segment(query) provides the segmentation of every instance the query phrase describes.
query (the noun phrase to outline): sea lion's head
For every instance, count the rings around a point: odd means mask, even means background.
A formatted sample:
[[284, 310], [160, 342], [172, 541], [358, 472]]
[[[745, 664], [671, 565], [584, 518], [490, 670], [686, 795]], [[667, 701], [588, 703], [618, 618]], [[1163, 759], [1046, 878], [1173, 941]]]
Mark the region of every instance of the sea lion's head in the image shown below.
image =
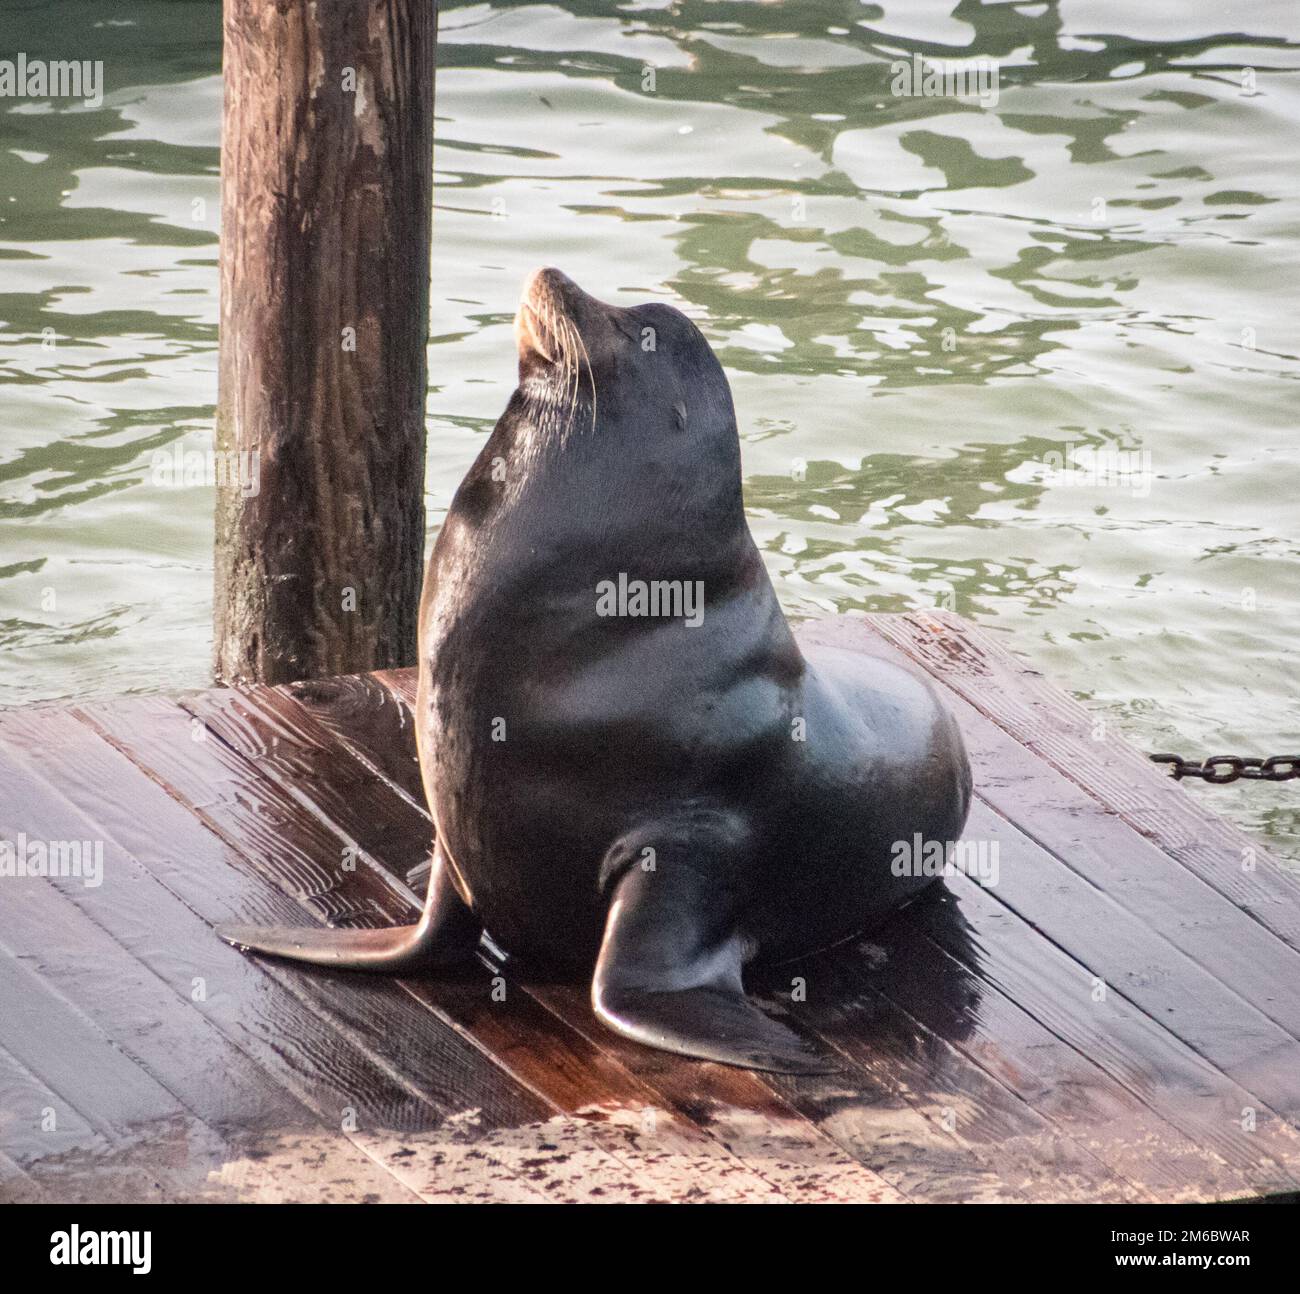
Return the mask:
[[660, 301], [622, 309], [592, 297], [558, 269], [544, 268], [534, 271], [525, 282], [514, 325], [519, 355], [519, 394], [539, 425], [566, 433], [593, 432], [599, 437], [632, 436], [644, 443], [686, 435], [696, 444], [735, 445], [736, 429], [734, 410], [725, 374], [703, 335], [682, 312]]

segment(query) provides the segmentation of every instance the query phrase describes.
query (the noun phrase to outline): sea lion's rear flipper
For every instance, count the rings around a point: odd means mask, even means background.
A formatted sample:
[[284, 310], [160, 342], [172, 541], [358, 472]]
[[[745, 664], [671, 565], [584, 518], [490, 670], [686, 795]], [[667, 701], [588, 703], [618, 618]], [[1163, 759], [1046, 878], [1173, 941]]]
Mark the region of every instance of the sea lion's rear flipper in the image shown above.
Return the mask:
[[424, 907], [418, 924], [384, 929], [354, 929], [263, 927], [224, 923], [216, 927], [216, 933], [226, 941], [245, 950], [340, 969], [364, 970], [387, 973], [424, 971], [448, 967], [470, 957], [478, 944], [481, 928], [455, 888], [441, 848], [436, 848]]
[[652, 1047], [706, 1060], [760, 1070], [789, 1073], [830, 1073], [839, 1068], [784, 1025], [763, 1014], [744, 994], [741, 975], [747, 947], [737, 925], [744, 860], [735, 856], [748, 843], [718, 814], [657, 830], [651, 827], [617, 843], [606, 859], [601, 875], [618, 877], [609, 886], [611, 903], [592, 985], [592, 1003], [598, 1017], [614, 1031]]

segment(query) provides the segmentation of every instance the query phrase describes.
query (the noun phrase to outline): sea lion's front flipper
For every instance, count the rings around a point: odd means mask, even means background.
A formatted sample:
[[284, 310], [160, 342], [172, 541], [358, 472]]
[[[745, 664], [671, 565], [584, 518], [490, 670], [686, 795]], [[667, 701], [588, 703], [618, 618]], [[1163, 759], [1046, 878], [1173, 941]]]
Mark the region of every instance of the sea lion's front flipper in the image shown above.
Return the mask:
[[273, 956], [340, 969], [354, 969], [388, 973], [424, 971], [448, 967], [470, 957], [478, 944], [481, 927], [455, 889], [442, 849], [437, 846], [434, 855], [426, 901], [418, 924], [382, 929], [354, 929], [263, 927], [224, 923], [216, 927], [217, 935], [239, 948]]
[[829, 1073], [839, 1068], [783, 1025], [763, 1014], [744, 995], [741, 974], [747, 949], [737, 925], [748, 840], [728, 815], [709, 813], [658, 828], [651, 826], [617, 843], [607, 856], [601, 874], [607, 881], [611, 902], [592, 984], [592, 1001], [597, 1016], [614, 1031], [652, 1047], [693, 1057], [760, 1070], [790, 1073]]

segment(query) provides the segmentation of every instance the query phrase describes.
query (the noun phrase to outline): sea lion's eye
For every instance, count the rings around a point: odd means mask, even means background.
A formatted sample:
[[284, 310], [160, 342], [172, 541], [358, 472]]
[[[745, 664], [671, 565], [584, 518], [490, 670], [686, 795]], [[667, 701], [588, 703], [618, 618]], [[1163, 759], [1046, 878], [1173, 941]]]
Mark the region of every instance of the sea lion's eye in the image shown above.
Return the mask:
[[678, 430], [685, 430], [687, 413], [686, 407], [683, 402], [678, 401], [673, 405], [673, 409], [675, 417], [675, 423]]

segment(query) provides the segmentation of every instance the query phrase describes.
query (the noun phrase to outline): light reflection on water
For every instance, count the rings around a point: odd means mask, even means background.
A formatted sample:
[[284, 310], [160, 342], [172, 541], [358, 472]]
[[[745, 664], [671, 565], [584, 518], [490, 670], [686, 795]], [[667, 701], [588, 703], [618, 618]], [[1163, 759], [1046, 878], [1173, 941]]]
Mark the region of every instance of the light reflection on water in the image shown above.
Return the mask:
[[[1270, 753], [1300, 746], [1288, 653], [1300, 603], [1300, 450], [1295, 429], [1297, 233], [1293, 141], [1300, 91], [1292, 6], [1089, 3], [990, 5], [818, 3], [445, 5], [440, 49], [428, 493], [434, 523], [512, 386], [511, 316], [524, 272], [554, 262], [598, 294], [624, 303], [653, 296], [679, 303], [699, 322], [731, 375], [741, 422], [751, 523], [791, 614], [954, 604], [1149, 749]], [[206, 444], [215, 394], [219, 5], [126, 0], [109, 23], [91, 0], [7, 3], [6, 46], [32, 56], [104, 58], [108, 96], [99, 110], [5, 101], [0, 106], [0, 520], [0, 702], [200, 685], [207, 676], [210, 628], [211, 494], [152, 485], [149, 458], [160, 446]], [[998, 105], [891, 94], [891, 61], [912, 56], [999, 60]], [[1214, 804], [1300, 858], [1300, 799], [1294, 785], [1204, 791]], [[1090, 488], [1043, 469], [1050, 456], [1110, 449], [1143, 453], [1150, 479]]]

